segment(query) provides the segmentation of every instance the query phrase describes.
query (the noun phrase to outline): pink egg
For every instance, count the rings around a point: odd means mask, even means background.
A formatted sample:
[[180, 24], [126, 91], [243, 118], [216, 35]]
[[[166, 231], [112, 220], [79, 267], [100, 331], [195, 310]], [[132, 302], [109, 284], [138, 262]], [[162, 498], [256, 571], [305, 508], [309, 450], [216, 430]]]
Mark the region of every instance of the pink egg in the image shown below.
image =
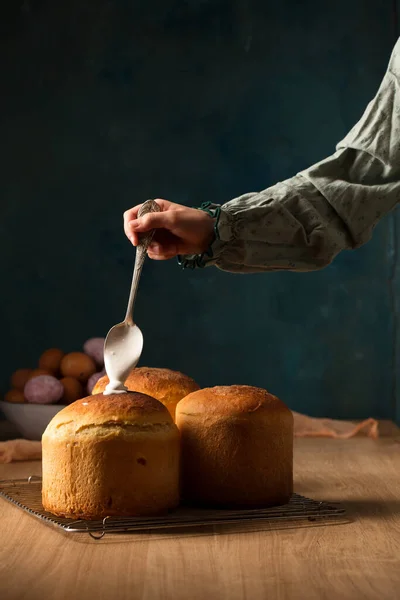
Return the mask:
[[57, 402], [62, 398], [64, 387], [55, 377], [48, 375], [42, 375], [29, 380], [24, 387], [24, 394], [27, 401], [31, 403], [46, 404], [52, 404]]
[[85, 342], [83, 348], [84, 352], [94, 360], [98, 366], [102, 367], [104, 364], [104, 346], [105, 338], [91, 338]]
[[87, 385], [87, 392], [90, 396], [98, 380], [106, 374], [105, 369], [101, 370], [103, 371], [93, 374], [89, 379]]

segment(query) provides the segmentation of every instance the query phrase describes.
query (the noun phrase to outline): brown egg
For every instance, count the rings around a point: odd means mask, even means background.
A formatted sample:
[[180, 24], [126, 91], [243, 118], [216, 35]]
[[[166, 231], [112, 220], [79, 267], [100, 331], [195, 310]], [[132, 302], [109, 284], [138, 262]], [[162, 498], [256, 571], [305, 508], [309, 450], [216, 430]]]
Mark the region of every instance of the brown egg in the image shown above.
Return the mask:
[[53, 375], [53, 373], [47, 369], [39, 368], [34, 370], [33, 370], [28, 378], [28, 381], [36, 377], [44, 375]]
[[15, 403], [24, 403], [25, 401], [24, 393], [20, 390], [16, 389], [12, 389], [5, 395], [4, 399], [5, 401]]
[[44, 369], [49, 371], [53, 374], [57, 374], [59, 373], [61, 361], [65, 354], [62, 350], [56, 348], [52, 348], [45, 351], [41, 356], [39, 360], [39, 368]]
[[80, 382], [76, 378], [70, 377], [63, 377], [60, 381], [64, 389], [63, 395], [60, 401], [61, 404], [69, 404], [75, 401], [84, 397], [84, 393], [83, 388]]
[[86, 383], [90, 376], [96, 372], [97, 368], [93, 359], [87, 355], [81, 352], [73, 352], [64, 356], [61, 362], [61, 372], [64, 377], [72, 377], [78, 379], [79, 382]]
[[11, 385], [13, 389], [17, 389], [18, 390], [23, 391], [24, 388], [26, 383], [30, 377], [33, 371], [32, 369], [17, 369], [19, 370], [15, 371], [11, 378]]

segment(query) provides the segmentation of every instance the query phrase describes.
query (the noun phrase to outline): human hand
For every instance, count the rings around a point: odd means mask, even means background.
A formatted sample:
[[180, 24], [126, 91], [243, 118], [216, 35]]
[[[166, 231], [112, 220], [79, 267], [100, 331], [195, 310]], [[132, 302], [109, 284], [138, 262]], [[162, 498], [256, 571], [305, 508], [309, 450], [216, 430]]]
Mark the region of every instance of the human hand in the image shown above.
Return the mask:
[[151, 244], [148, 249], [148, 256], [155, 260], [166, 260], [181, 255], [199, 254], [207, 250], [214, 237], [214, 220], [204, 211], [187, 207], [161, 199], [155, 200], [161, 208], [160, 212], [147, 213], [142, 217], [136, 218], [141, 205], [137, 205], [124, 213], [124, 232], [133, 245], [137, 246], [139, 242], [138, 234], [154, 229], [155, 233]]

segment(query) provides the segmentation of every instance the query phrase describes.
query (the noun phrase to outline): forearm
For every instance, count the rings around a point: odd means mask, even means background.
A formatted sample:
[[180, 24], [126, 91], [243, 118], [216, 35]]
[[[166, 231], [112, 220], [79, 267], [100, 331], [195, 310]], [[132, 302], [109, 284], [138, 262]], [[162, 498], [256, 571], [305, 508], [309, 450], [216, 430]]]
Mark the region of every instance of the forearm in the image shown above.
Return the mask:
[[224, 270], [236, 272], [250, 272], [280, 270], [306, 271], [323, 268], [332, 261], [339, 251], [346, 248], [352, 248], [355, 244], [345, 224], [331, 206], [313, 185], [302, 176], [302, 174], [278, 184], [258, 194], [247, 194], [228, 203], [222, 207], [219, 228], [220, 241], [216, 244], [212, 263]]
[[[355, 181], [350, 172], [344, 173], [343, 162], [349, 160], [349, 150], [337, 157], [333, 157], [313, 170], [280, 183], [258, 194], [248, 194], [232, 201], [222, 207], [219, 227], [220, 241], [216, 246], [212, 263], [224, 270], [242, 272], [281, 270], [308, 271], [322, 268], [328, 265], [340, 251], [357, 248], [369, 240], [376, 223], [398, 203], [400, 194], [400, 182], [385, 183], [377, 177], [375, 185]], [[315, 180], [324, 194], [315, 185]], [[358, 154], [354, 160], [361, 160]]]
[[215, 244], [212, 263], [224, 270], [242, 272], [278, 270], [315, 270], [328, 265], [341, 250], [358, 248], [370, 239], [373, 229], [380, 219], [396, 206], [400, 197], [400, 46], [398, 41], [393, 52], [388, 70], [375, 98], [368, 106], [362, 118], [338, 146], [335, 154], [294, 177], [259, 193], [242, 196], [223, 205], [219, 225], [220, 241]]

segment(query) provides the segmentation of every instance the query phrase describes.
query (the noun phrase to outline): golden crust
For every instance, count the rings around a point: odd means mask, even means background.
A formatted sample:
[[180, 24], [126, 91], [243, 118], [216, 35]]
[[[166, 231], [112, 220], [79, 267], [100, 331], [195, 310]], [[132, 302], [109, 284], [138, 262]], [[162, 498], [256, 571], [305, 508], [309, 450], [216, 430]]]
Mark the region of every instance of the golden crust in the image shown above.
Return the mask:
[[[158, 400], [166, 406], [174, 419], [176, 404], [183, 398], [192, 392], [200, 389], [199, 385], [192, 379], [180, 372], [162, 368], [139, 367], [132, 370], [125, 382], [126, 387], [130, 390], [148, 394]], [[92, 393], [95, 394], [104, 392], [109, 380], [107, 376], [103, 376], [96, 384]]]
[[177, 415], [184, 413], [188, 416], [197, 416], [206, 414], [209, 416], [243, 417], [268, 418], [269, 413], [278, 411], [289, 415], [293, 415], [288, 408], [280, 399], [263, 389], [251, 386], [239, 385], [234, 385], [230, 386], [218, 386], [211, 388], [204, 388], [189, 394], [179, 402], [177, 409]]
[[89, 436], [64, 438], [48, 437], [43, 440], [43, 471], [42, 502], [45, 509], [51, 513], [72, 518], [100, 519], [109, 516], [139, 516], [160, 514], [176, 507], [179, 503], [179, 463], [180, 451], [179, 434], [172, 423], [170, 431], [160, 432], [141, 432], [128, 436], [99, 437], [95, 431]]
[[66, 407], [56, 414], [48, 426], [44, 435], [48, 435], [58, 430], [64, 425], [74, 425], [78, 429], [88, 426], [100, 426], [112, 423], [125, 425], [132, 424], [138, 425], [143, 424], [172, 424], [171, 416], [162, 403], [151, 397], [141, 393], [133, 392], [126, 393], [106, 395], [99, 394], [78, 400]]
[[99, 519], [108, 516], [134, 516], [160, 514], [176, 507], [179, 502], [180, 438], [178, 430], [166, 408], [155, 399], [140, 393], [127, 393], [104, 396], [100, 394], [80, 400], [68, 406], [55, 416], [42, 436], [43, 470], [42, 500], [44, 509], [54, 514], [75, 518]]
[[201, 390], [191, 394], [178, 404], [176, 412], [176, 423], [181, 434], [183, 495], [187, 502], [224, 508], [263, 507], [288, 503], [293, 490], [293, 415], [283, 402], [265, 390], [248, 386], [224, 386]]

